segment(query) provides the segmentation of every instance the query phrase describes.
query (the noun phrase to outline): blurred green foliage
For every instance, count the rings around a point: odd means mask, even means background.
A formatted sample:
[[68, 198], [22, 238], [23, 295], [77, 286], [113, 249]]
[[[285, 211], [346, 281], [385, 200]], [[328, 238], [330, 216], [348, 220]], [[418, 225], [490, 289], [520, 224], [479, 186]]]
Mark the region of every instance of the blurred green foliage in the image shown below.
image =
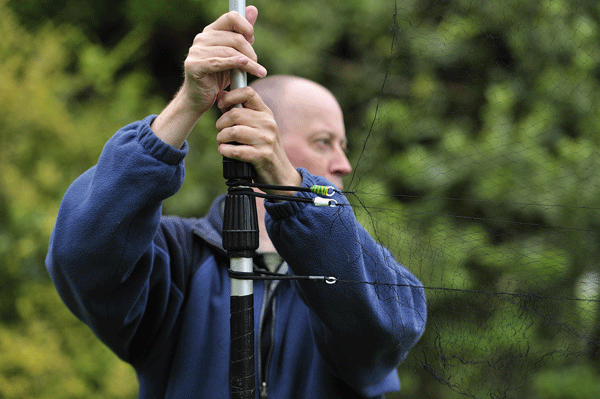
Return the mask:
[[[496, 397], [533, 398], [596, 398], [600, 389], [598, 370], [600, 329], [598, 283], [600, 184], [599, 38], [600, 6], [592, 0], [505, 0], [498, 2], [451, 0], [372, 1], [368, 0], [257, 0], [256, 52], [270, 73], [297, 74], [316, 80], [332, 90], [344, 108], [354, 173], [345, 180], [359, 220], [426, 284], [430, 315], [425, 336], [400, 369], [403, 392], [388, 397], [419, 398]], [[0, 197], [0, 398], [134, 398], [137, 390], [134, 372], [106, 349], [63, 306], [48, 279], [43, 261], [61, 197], [70, 183], [95, 162], [106, 140], [121, 126], [160, 111], [180, 85], [183, 59], [195, 35], [208, 23], [228, 9], [225, 0], [128, 1], [0, 0]], [[186, 182], [178, 195], [164, 204], [165, 212], [194, 217], [203, 214], [214, 197], [225, 190], [213, 134], [216, 112], [203, 119], [190, 138], [191, 153], [186, 160]]]
[[[162, 106], [163, 100], [146, 96], [144, 92], [146, 77], [131, 74], [117, 81], [111, 75], [112, 67], [133, 55], [135, 42], [125, 50], [108, 52], [93, 44], [78, 30], [67, 25], [58, 26], [47, 20], [35, 30], [25, 29], [3, 0], [0, 4], [0, 31], [4, 34], [0, 46], [0, 171], [0, 336], [0, 398], [116, 398], [135, 397], [137, 386], [132, 369], [117, 359], [65, 308], [49, 281], [44, 266], [46, 248], [62, 194], [72, 180], [92, 163], [103, 143], [114, 129], [140, 112]], [[83, 104], [80, 97], [90, 86], [102, 91], [101, 95]], [[85, 68], [95, 53], [95, 67]], [[126, 108], [118, 106], [128, 97]]]
[[[418, 348], [402, 368], [406, 380], [413, 381], [414, 397], [597, 397], [598, 381], [598, 236], [600, 200], [598, 112], [600, 65], [599, 32], [600, 10], [595, 2], [555, 1], [535, 2], [504, 2], [421, 1], [411, 5], [398, 2], [395, 29], [397, 33], [390, 71], [404, 74], [406, 87], [403, 93], [377, 97], [367, 114], [379, 135], [361, 161], [369, 183], [362, 182], [357, 191], [390, 193], [396, 197], [360, 202], [386, 211], [394, 219], [372, 230], [428, 285], [429, 327]], [[581, 295], [581, 284], [590, 284], [594, 300], [581, 302], [557, 298], [590, 299]], [[421, 366], [427, 370], [416, 379], [408, 376]], [[370, 181], [384, 182], [383, 187], [370, 187]], [[368, 222], [373, 212], [362, 212]]]

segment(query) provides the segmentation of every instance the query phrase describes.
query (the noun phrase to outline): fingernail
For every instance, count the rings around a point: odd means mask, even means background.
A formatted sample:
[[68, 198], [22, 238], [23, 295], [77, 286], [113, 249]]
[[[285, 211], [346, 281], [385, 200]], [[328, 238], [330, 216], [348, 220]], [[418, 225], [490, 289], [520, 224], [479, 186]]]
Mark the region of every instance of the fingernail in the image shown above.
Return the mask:
[[261, 77], [263, 77], [267, 75], [267, 70], [263, 67], [261, 66], [258, 71], [258, 75]]

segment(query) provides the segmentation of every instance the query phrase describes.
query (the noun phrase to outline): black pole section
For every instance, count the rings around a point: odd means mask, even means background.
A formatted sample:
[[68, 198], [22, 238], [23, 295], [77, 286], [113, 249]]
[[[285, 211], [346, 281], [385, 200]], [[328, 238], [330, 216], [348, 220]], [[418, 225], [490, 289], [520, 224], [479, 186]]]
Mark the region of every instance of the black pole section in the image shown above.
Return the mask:
[[[238, 272], [251, 273], [253, 268], [253, 258], [259, 243], [258, 220], [255, 196], [250, 195], [253, 189], [247, 186], [257, 176], [253, 165], [223, 157], [223, 177], [229, 182], [236, 185], [229, 185], [225, 201], [223, 228], [223, 246], [230, 259], [230, 268]], [[231, 399], [255, 399], [254, 332], [253, 280], [231, 278], [230, 315], [230, 331], [231, 335], [230, 358], [230, 387]], [[231, 70], [231, 90], [246, 86], [246, 73], [239, 70]], [[238, 12], [245, 17], [246, 0], [229, 0], [229, 10]]]
[[[230, 331], [231, 335], [230, 358], [230, 390], [232, 399], [253, 399], [255, 394], [254, 334], [253, 280], [231, 278], [230, 313]], [[253, 268], [253, 259], [255, 251], [258, 247], [258, 222], [255, 197], [247, 194], [253, 190], [247, 187], [239, 186], [229, 188], [225, 200], [225, 208], [223, 230], [223, 246], [227, 251], [230, 261], [230, 269], [251, 273]], [[253, 168], [248, 168], [248, 164], [224, 158], [224, 178], [229, 179], [248, 178], [237, 174], [253, 172]]]

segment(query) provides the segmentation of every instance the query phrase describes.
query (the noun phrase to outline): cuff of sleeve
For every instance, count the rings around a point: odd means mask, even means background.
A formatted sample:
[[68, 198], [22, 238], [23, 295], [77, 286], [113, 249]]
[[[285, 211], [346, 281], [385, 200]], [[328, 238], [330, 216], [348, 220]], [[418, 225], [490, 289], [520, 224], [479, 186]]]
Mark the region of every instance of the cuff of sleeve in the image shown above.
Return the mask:
[[187, 141], [180, 150], [162, 141], [155, 135], [150, 126], [151, 124], [158, 115], [150, 115], [142, 120], [139, 126], [138, 139], [140, 143], [147, 153], [159, 160], [171, 165], [175, 165], [181, 162], [187, 154], [189, 149]]

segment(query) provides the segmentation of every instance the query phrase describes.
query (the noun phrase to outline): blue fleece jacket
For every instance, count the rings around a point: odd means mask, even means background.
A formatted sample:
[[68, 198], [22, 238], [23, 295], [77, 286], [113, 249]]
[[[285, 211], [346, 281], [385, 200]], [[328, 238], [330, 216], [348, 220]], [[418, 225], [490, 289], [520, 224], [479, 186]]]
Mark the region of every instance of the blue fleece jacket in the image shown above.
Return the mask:
[[[72, 183], [62, 202], [50, 243], [46, 264], [53, 281], [64, 302], [105, 343], [120, 357], [133, 365], [139, 378], [139, 398], [228, 398], [230, 281], [227, 274], [228, 260], [221, 246], [221, 201], [216, 202], [207, 216], [201, 220], [161, 216], [161, 202], [177, 192], [184, 179], [184, 160], [187, 144], [180, 151], [160, 141], [150, 129], [152, 116], [120, 129], [107, 143], [97, 164]], [[254, 282], [255, 320], [270, 319], [267, 348], [259, 344], [265, 337], [256, 338], [257, 386], [257, 396], [264, 392], [270, 398], [332, 398], [377, 397], [400, 388], [396, 368], [423, 333], [426, 316], [426, 303], [421, 283], [384, 248], [377, 244], [357, 222], [345, 197], [336, 193], [340, 208], [318, 207], [299, 202], [265, 203], [267, 214], [265, 222], [270, 237], [292, 274], [336, 276], [339, 280], [392, 283], [398, 286], [339, 282], [332, 285], [310, 281], [296, 282], [282, 281], [271, 287], [261, 281]], [[301, 169], [304, 187], [316, 184], [331, 185], [326, 180]], [[309, 192], [297, 196], [315, 196]]]

